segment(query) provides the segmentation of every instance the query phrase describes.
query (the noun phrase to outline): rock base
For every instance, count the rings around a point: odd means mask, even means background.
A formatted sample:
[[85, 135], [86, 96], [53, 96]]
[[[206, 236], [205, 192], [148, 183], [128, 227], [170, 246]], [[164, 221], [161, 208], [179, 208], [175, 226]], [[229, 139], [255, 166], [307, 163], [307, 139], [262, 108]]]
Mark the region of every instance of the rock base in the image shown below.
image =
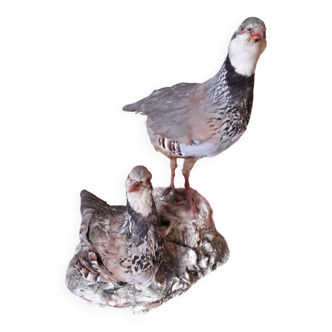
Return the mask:
[[162, 262], [156, 274], [153, 282], [147, 287], [135, 285], [126, 285], [120, 288], [117, 284], [110, 282], [95, 282], [84, 279], [75, 267], [77, 255], [82, 249], [81, 244], [77, 246], [75, 254], [68, 267], [66, 277], [66, 282], [68, 289], [91, 305], [103, 307], [110, 306], [121, 308], [130, 308], [133, 313], [146, 313], [151, 309], [159, 306], [170, 299], [181, 294], [188, 289], [198, 280], [221, 265], [227, 262], [229, 255], [229, 251], [226, 241], [216, 230], [212, 216], [212, 210], [207, 200], [193, 189], [193, 196], [197, 209], [195, 217], [187, 206], [186, 193], [185, 189], [177, 189], [174, 197], [172, 193], [162, 197], [165, 188], [155, 188], [153, 194], [157, 209], [162, 221], [159, 230], [165, 242], [165, 249]]

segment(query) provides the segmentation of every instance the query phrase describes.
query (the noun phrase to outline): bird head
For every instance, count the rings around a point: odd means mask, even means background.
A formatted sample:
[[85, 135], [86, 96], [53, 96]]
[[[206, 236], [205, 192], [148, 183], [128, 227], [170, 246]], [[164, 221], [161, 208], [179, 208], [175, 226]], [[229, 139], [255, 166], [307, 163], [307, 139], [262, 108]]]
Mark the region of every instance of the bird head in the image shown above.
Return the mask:
[[151, 182], [152, 175], [145, 166], [137, 166], [132, 169], [127, 178], [125, 182], [125, 187], [127, 192], [127, 196], [128, 202], [134, 210], [144, 215], [148, 215], [151, 211], [150, 211], [153, 203], [152, 192], [153, 188]]
[[260, 56], [264, 51], [267, 45], [266, 36], [266, 28], [264, 22], [255, 17], [250, 17], [243, 21], [234, 34], [229, 44], [228, 52], [230, 61], [237, 73], [246, 76], [250, 76], [254, 74], [257, 62]]
[[152, 176], [152, 175], [145, 166], [137, 166], [132, 169], [127, 178], [125, 182], [125, 186], [127, 191], [127, 193], [131, 194], [132, 193], [138, 193], [146, 190], [151, 192], [152, 188], [151, 180]]

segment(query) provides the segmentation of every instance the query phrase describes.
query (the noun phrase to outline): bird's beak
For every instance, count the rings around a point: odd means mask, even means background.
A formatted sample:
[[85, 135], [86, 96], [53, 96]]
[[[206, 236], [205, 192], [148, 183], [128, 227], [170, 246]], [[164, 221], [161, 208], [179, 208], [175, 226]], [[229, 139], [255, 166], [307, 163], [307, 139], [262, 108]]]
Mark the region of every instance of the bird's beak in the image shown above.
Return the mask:
[[139, 187], [139, 183], [137, 182], [135, 182], [129, 187], [128, 192], [130, 193], [135, 192], [137, 191]]
[[130, 193], [138, 191], [140, 186], [149, 187], [151, 187], [151, 182], [143, 181], [145, 182], [135, 182], [129, 187], [128, 192]]
[[255, 42], [259, 42], [264, 35], [264, 32], [262, 28], [254, 28], [253, 30], [252, 28], [251, 35], [251, 40], [254, 40]]

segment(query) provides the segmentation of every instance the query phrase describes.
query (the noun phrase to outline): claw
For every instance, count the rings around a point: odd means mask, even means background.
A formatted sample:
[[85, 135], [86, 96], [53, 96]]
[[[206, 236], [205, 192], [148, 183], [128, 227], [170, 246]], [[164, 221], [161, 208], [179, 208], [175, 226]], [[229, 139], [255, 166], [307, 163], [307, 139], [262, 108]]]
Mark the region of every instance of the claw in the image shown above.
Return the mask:
[[161, 195], [162, 197], [166, 196], [172, 192], [173, 195], [175, 195], [175, 188], [170, 186], [168, 187], [163, 191]]
[[164, 197], [169, 195], [170, 194], [171, 194], [170, 197], [172, 203], [176, 202], [177, 201], [176, 196], [176, 191], [174, 187], [175, 186], [171, 186], [167, 187], [161, 194], [161, 197]]

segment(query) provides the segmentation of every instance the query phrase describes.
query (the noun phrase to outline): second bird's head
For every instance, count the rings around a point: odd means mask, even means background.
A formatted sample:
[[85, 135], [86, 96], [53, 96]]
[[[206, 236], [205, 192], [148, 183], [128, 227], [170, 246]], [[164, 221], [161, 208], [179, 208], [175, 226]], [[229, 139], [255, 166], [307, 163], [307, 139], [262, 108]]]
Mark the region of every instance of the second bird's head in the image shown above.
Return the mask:
[[147, 195], [152, 193], [152, 185], [151, 183], [152, 175], [145, 166], [137, 166], [132, 169], [127, 178], [125, 182], [125, 187], [127, 192], [127, 196], [133, 196], [137, 198], [137, 199], [142, 198]]
[[151, 182], [152, 175], [145, 166], [135, 166], [129, 174], [125, 182], [125, 186], [127, 194], [127, 199], [128, 203], [133, 210], [145, 217], [147, 217], [152, 211], [153, 213], [154, 202], [152, 194], [152, 190], [153, 190]]

